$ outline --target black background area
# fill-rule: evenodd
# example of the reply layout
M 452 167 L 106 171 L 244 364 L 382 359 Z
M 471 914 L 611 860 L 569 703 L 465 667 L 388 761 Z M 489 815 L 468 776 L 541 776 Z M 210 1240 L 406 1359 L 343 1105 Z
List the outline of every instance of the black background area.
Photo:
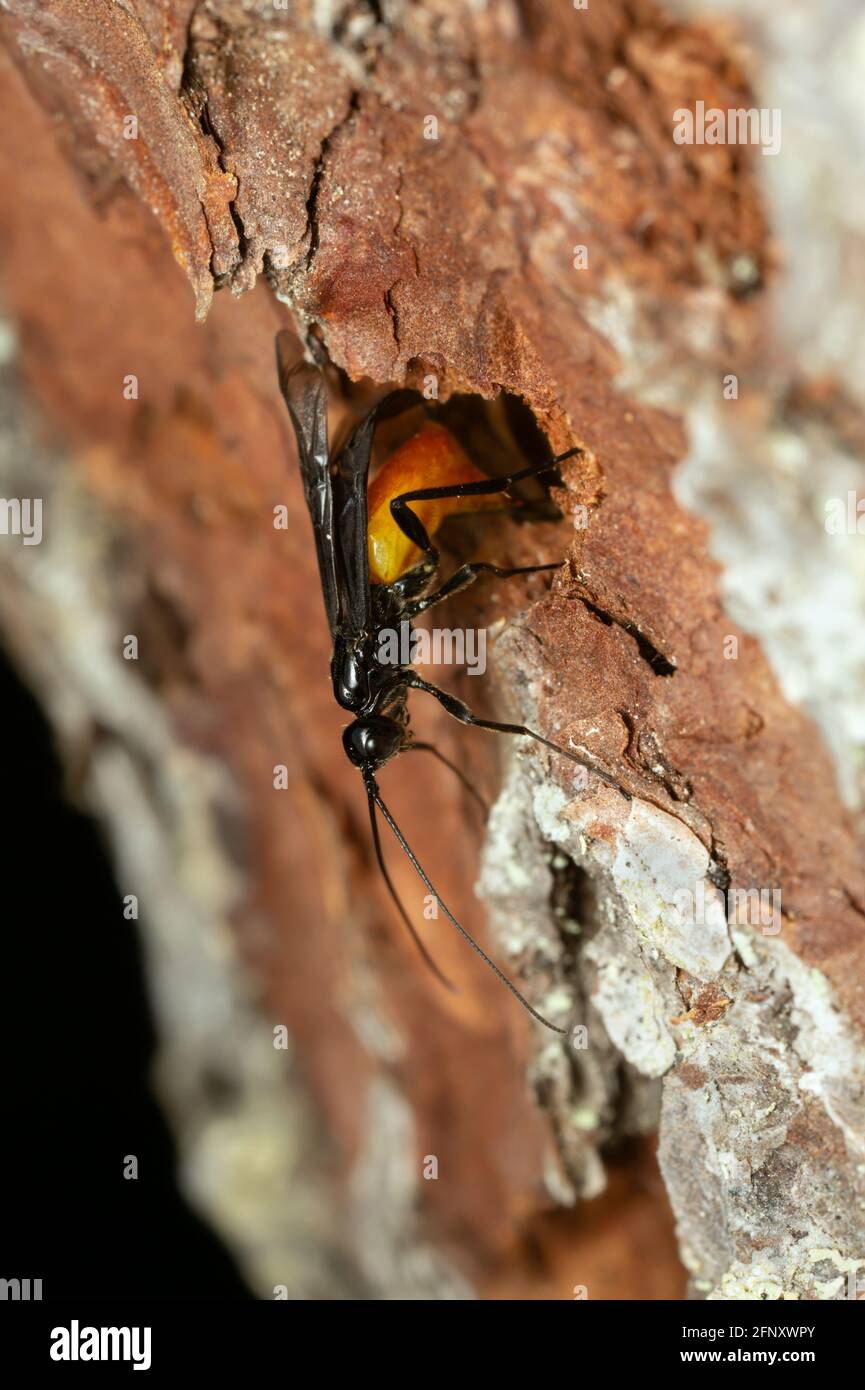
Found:
M 47 724 L 31 695 L 0 652 L 0 716 L 2 731 L 2 851 L 3 1107 L 0 1213 L 0 1278 L 43 1279 L 43 1298 L 243 1299 L 251 1296 L 224 1247 L 181 1197 L 176 1184 L 173 1143 L 148 1083 L 156 1037 L 146 993 L 137 923 L 125 920 L 107 852 L 95 822 L 63 800 L 60 768 Z M 123 1178 L 124 1154 L 138 1156 L 138 1179 Z

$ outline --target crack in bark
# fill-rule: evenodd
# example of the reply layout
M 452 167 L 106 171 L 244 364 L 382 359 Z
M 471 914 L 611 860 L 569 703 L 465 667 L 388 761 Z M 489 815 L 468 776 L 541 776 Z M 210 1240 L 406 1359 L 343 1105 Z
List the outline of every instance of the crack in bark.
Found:
M 392 332 L 396 349 L 393 368 L 398 360 L 400 351 L 399 322 L 399 312 L 393 300 L 393 292 L 399 282 L 398 278 L 385 291 L 383 297 L 384 304 L 391 321 Z
M 235 276 L 245 265 L 250 248 L 250 241 L 246 233 L 242 217 L 237 206 L 237 201 L 240 189 L 240 180 L 235 170 L 228 168 L 226 148 L 211 116 L 207 94 L 202 90 L 200 94 L 203 103 L 197 117 L 203 135 L 211 140 L 215 148 L 217 161 L 221 171 L 235 179 L 235 193 L 228 201 L 227 207 L 236 231 L 238 240 L 238 263 L 230 273 L 221 274 L 213 270 L 212 261 L 217 251 L 213 243 L 206 206 L 202 201 L 202 209 L 211 239 L 212 248 L 211 271 L 216 287 Z
M 415 247 L 410 239 L 403 234 L 401 230 L 404 216 L 404 209 L 401 198 L 404 179 L 404 171 L 401 164 L 398 169 L 394 196 L 397 204 L 398 212 L 392 230 L 393 237 L 406 246 L 412 255 L 416 277 L 420 276 L 420 261 Z M 394 368 L 401 350 L 399 312 L 393 297 L 394 292 L 404 277 L 398 276 L 384 292 L 384 304 L 391 320 L 393 336 L 397 351 L 394 361 Z M 385 152 L 383 144 L 383 157 Z
M 655 675 L 665 677 L 675 675 L 677 668 L 675 660 L 665 656 L 660 650 L 634 622 L 611 613 L 581 592 L 577 596 L 589 612 L 606 626 L 617 626 L 635 641 L 640 656 L 651 668 Z
M 334 139 L 358 112 L 361 93 L 360 89 L 356 88 L 351 91 L 346 110 L 322 141 L 318 157 L 314 169 L 306 202 L 307 230 L 309 244 L 304 263 L 304 269 L 308 274 L 320 244 L 320 236 L 318 214 L 318 204 L 321 182 L 327 157 Z
M 198 127 L 204 139 L 212 144 L 218 167 L 235 181 L 234 195 L 227 201 L 227 209 L 236 230 L 238 241 L 238 261 L 231 271 L 222 273 L 215 270 L 213 264 L 217 251 L 205 200 L 200 198 L 202 213 L 211 243 L 210 273 L 216 288 L 232 279 L 245 264 L 249 248 L 249 241 L 237 204 L 240 182 L 237 173 L 228 167 L 226 146 L 212 118 L 207 90 L 196 71 L 192 35 L 196 19 L 202 7 L 202 0 L 198 1 L 190 14 L 186 30 L 186 41 L 183 54 L 178 100 Z M 215 14 L 212 21 L 221 32 L 225 28 Z M 207 170 L 203 169 L 203 177 L 207 181 Z
M 628 740 L 623 756 L 637 771 L 651 775 L 667 792 L 673 802 L 690 803 L 693 793 L 692 783 L 672 765 L 661 750 L 657 735 L 653 729 L 641 730 L 631 712 L 618 706 L 616 710 L 626 728 Z
M 415 246 L 411 239 L 404 235 L 402 231 L 402 225 L 404 218 L 404 208 L 401 197 L 404 183 L 404 170 L 401 164 L 398 170 L 395 192 L 395 197 L 399 211 L 393 230 L 394 236 L 407 246 L 412 255 L 416 275 L 420 276 L 420 263 L 418 254 Z

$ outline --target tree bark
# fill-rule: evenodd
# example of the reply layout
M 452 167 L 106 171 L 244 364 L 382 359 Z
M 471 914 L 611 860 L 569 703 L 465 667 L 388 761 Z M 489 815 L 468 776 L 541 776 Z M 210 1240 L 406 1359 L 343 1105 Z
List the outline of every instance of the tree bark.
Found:
M 661 1167 L 692 1289 L 715 1298 L 834 1297 L 863 1248 L 864 883 L 860 836 L 819 726 L 784 693 L 766 644 L 731 620 L 707 524 L 674 495 L 673 474 L 705 426 L 758 472 L 767 428 L 862 455 L 843 392 L 814 389 L 774 335 L 766 294 L 776 261 L 752 164 L 738 146 L 677 146 L 671 128 L 677 107 L 748 107 L 754 99 L 723 41 L 638 0 L 577 10 L 545 0 L 313 5 L 237 0 L 6 0 L 3 81 L 5 298 L 19 340 L 2 490 L 17 496 L 21 451 L 46 509 L 43 545 L 3 550 L 2 632 L 55 723 L 85 799 L 109 828 L 122 892 L 137 895 L 161 1033 L 161 1085 L 194 1199 L 230 1243 L 262 1296 L 565 1297 L 675 1297 L 685 1285 L 648 1139 L 660 1125 Z M 342 754 L 311 538 L 273 362 L 273 334 L 288 324 L 329 354 L 336 411 L 354 409 L 369 384 L 433 389 L 477 453 L 501 472 L 538 426 L 554 451 L 581 446 L 554 495 L 563 519 L 522 526 L 502 512 L 454 533 L 451 548 L 513 564 L 567 557 L 554 579 L 479 586 L 450 609 L 450 621 L 490 631 L 491 684 L 461 677 L 459 694 L 591 758 L 613 786 L 552 753 L 459 728 L 415 699 L 413 722 L 497 797 L 486 836 L 447 770 L 405 756 L 382 778 L 386 794 L 443 898 L 488 945 L 538 1007 L 584 1027 L 562 1044 L 532 1028 L 441 919 L 422 928 L 460 995 L 444 995 L 405 942 L 371 863 L 362 786 Z M 421 920 L 424 889 L 392 856 L 398 889 Z M 479 858 L 490 929 L 470 892 Z

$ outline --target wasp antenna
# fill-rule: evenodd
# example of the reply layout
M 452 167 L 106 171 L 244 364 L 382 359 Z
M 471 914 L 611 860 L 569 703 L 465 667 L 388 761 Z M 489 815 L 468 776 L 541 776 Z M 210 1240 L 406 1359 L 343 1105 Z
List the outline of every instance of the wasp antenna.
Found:
M 485 818 L 489 816 L 489 806 L 471 781 L 454 762 L 441 753 L 433 744 L 423 741 L 412 740 L 403 747 L 403 752 L 420 750 L 430 752 L 440 762 L 451 770 L 457 777 L 466 791 L 471 795 L 483 813 Z
M 452 993 L 458 993 L 454 984 L 443 973 L 432 958 L 409 918 L 392 881 L 383 856 L 376 817 L 376 797 L 372 787 L 367 782 L 367 791 L 372 837 L 377 863 L 391 898 L 397 908 L 402 920 L 426 964 L 439 981 Z
M 386 820 L 392 832 L 428 890 L 435 898 L 448 919 L 463 938 L 534 1019 L 548 1029 L 560 1035 L 566 1035 L 566 1030 L 552 1023 L 536 1010 L 450 911 L 437 892 L 381 797 L 375 779 L 371 777 L 367 781 L 367 791 L 371 806 L 376 805 Z

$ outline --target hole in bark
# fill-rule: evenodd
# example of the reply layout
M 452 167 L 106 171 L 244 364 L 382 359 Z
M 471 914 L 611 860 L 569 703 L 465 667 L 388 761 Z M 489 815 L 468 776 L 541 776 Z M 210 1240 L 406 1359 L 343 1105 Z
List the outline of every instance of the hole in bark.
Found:
M 476 395 L 456 394 L 445 402 L 427 401 L 418 392 L 399 392 L 409 407 L 390 417 L 385 413 L 376 427 L 374 454 L 375 464 L 381 463 L 419 428 L 424 419 L 433 419 L 447 428 L 457 439 L 474 464 L 491 477 L 500 477 L 552 459 L 553 453 L 546 437 L 528 406 L 518 397 L 502 392 L 492 401 Z M 530 478 L 516 485 L 512 495 L 521 499 L 525 506 L 511 511 L 511 518 L 518 522 L 561 519 L 561 512 L 549 495 L 549 479 Z M 349 395 L 356 395 L 356 389 L 349 388 Z M 421 375 L 421 365 L 414 375 Z
M 127 618 L 127 631 L 138 638 L 138 666 L 147 681 L 154 689 L 164 689 L 174 682 L 193 683 L 194 673 L 189 660 L 189 630 L 188 623 L 173 599 L 154 584 L 150 584 Z
M 597 902 L 594 884 L 586 871 L 552 846 L 550 864 L 553 880 L 550 899 L 553 916 L 566 938 L 572 940 L 583 933 L 586 927 L 595 918 Z

